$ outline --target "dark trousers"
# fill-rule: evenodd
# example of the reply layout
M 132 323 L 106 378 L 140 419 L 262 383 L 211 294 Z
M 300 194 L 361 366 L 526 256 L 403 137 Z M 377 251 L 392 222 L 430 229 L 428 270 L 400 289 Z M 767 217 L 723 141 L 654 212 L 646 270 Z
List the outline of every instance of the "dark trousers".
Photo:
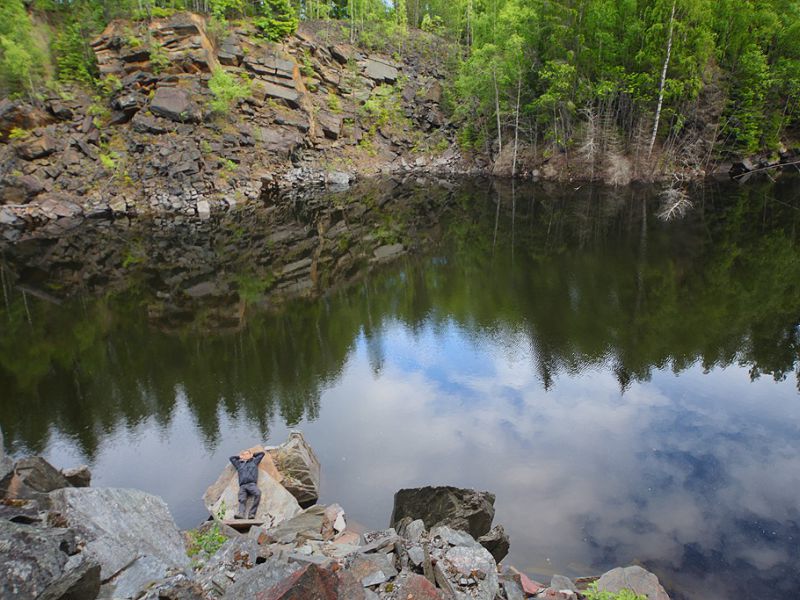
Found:
M 238 515 L 245 516 L 246 507 L 248 496 L 253 498 L 248 518 L 252 519 L 255 518 L 258 506 L 260 502 L 261 493 L 256 483 L 241 484 L 238 495 L 239 507 Z

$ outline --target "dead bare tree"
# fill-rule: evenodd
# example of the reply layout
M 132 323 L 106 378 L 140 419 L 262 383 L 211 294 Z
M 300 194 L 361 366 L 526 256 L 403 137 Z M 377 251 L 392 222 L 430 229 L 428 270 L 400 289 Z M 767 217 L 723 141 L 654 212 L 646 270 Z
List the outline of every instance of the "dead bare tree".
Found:
M 693 206 L 686 188 L 686 182 L 682 177 L 675 175 L 672 183 L 660 193 L 662 203 L 657 216 L 664 221 L 669 221 L 674 219 L 683 217 Z

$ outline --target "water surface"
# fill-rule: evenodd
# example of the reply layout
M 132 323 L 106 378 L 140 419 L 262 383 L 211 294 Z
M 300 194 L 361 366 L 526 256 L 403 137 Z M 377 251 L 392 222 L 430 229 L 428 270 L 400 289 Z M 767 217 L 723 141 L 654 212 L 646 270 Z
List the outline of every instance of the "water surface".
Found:
M 661 222 L 655 189 L 515 187 L 480 180 L 456 187 L 406 186 L 346 194 L 312 204 L 299 202 L 276 223 L 272 207 L 206 222 L 90 224 L 47 239 L 33 239 L 3 248 L 4 305 L 0 314 L 0 418 L 7 450 L 16 455 L 39 451 L 59 467 L 89 462 L 97 485 L 138 487 L 165 497 L 181 527 L 191 527 L 206 516 L 199 498 L 232 453 L 257 441 L 280 443 L 292 427 L 302 429 L 323 463 L 322 501 L 342 503 L 351 518 L 373 529 L 386 526 L 397 488 L 429 484 L 449 484 L 491 490 L 497 495 L 495 522 L 503 524 L 513 539 L 509 562 L 537 577 L 590 574 L 637 561 L 658 574 L 675 598 L 788 598 L 800 595 L 800 393 L 800 247 L 800 188 L 796 180 L 741 186 L 705 186 L 692 191 L 693 208 L 680 220 Z M 391 264 L 347 271 L 361 276 L 314 299 L 277 304 L 264 298 L 275 288 L 273 263 L 280 252 L 319 258 L 312 293 L 339 281 L 323 268 L 354 254 L 359 240 L 403 243 L 417 251 Z M 308 229 L 308 236 L 283 250 L 269 234 L 289 226 Z

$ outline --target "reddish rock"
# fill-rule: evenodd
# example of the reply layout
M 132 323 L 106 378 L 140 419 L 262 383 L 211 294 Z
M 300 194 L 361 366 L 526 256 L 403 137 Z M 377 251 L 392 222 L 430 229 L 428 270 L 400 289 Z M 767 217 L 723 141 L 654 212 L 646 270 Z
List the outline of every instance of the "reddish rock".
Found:
M 436 588 L 428 579 L 421 575 L 411 573 L 399 587 L 399 591 L 397 597 L 404 600 L 411 598 L 414 600 L 444 600 L 444 597 L 439 589 Z
M 19 143 L 16 147 L 17 154 L 21 157 L 27 160 L 32 160 L 50 155 L 56 151 L 58 147 L 57 140 L 50 135 L 46 134 L 39 137 L 31 137 Z
M 547 586 L 529 578 L 523 573 L 511 567 L 514 574 L 514 579 L 516 579 L 525 594 L 530 595 L 534 595 L 546 588 Z
M 359 582 L 348 572 L 339 570 L 333 567 L 323 568 L 310 563 L 284 579 L 276 585 L 255 595 L 255 600 L 364 600 L 365 593 Z

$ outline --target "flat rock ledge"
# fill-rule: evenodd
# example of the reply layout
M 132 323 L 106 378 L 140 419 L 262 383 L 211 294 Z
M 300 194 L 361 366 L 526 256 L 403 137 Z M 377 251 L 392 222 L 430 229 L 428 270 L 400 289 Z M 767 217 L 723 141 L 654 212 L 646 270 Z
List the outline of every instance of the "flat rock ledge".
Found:
M 159 600 L 213 600 L 220 599 L 303 600 L 521 600 L 535 598 L 554 600 L 582 600 L 589 585 L 612 593 L 627 588 L 651 600 L 670 600 L 655 575 L 638 566 L 620 567 L 600 576 L 573 580 L 556 574 L 546 585 L 503 563 L 510 543 L 501 525 L 492 526 L 494 494 L 445 486 L 401 490 L 397 493 L 390 528 L 361 534 L 348 529 L 346 515 L 341 506 L 313 504 L 318 496 L 319 464 L 302 435 L 295 432 L 285 444 L 269 449 L 259 479 L 269 479 L 268 489 L 281 488 L 287 496 L 307 507 L 266 513 L 262 520 L 233 529 L 219 513 L 193 531 L 180 533 L 163 499 L 137 490 L 85 487 L 91 477 L 86 468 L 60 472 L 38 456 L 14 462 L 0 454 L 4 466 L 0 485 L 0 597 L 57 600 L 107 598 Z M 225 495 L 231 473 L 225 471 L 209 489 L 204 500 L 213 509 Z

